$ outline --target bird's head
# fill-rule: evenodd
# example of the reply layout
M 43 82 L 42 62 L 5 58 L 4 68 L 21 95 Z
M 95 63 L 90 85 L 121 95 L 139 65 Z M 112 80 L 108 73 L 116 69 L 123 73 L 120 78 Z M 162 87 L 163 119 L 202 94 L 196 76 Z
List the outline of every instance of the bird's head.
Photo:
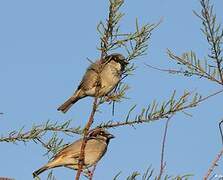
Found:
M 129 63 L 127 59 L 121 54 L 117 53 L 112 53 L 114 54 L 111 54 L 107 56 L 106 55 L 106 60 L 110 61 L 111 60 L 116 61 L 114 62 L 120 63 L 123 68 L 124 69 Z
M 101 139 L 107 141 L 105 142 L 109 142 L 110 139 L 115 138 L 115 136 L 111 134 L 107 131 L 102 128 L 96 128 L 92 130 L 91 130 L 88 135 L 89 138 Z

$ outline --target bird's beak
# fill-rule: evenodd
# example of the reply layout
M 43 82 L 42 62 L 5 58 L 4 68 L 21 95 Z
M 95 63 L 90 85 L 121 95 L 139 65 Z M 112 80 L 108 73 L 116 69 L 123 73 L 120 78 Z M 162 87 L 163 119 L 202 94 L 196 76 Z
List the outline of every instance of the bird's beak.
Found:
M 109 133 L 108 138 L 111 139 L 115 138 L 115 136 L 111 134 L 110 135 Z

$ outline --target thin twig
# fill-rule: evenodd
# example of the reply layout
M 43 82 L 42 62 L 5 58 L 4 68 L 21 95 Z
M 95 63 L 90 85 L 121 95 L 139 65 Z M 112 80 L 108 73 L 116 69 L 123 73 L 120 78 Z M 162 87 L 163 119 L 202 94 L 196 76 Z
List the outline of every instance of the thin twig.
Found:
M 37 137 L 36 140 L 40 142 L 42 145 L 42 146 L 51 151 L 51 147 L 50 147 L 45 143 L 40 139 L 42 138 Z
M 212 80 L 220 84 L 220 80 L 219 82 L 218 80 L 213 78 L 213 77 L 209 75 L 210 76 L 203 74 L 201 74 L 195 71 L 196 72 L 190 72 L 186 70 L 185 71 L 181 70 L 169 69 L 164 69 L 153 66 L 149 64 L 145 63 L 146 67 L 147 65 L 148 67 L 162 72 L 166 72 L 172 74 L 182 74 L 186 76 L 190 76 L 194 75 L 199 77 L 202 78 L 202 77 L 207 79 Z
M 162 144 L 161 153 L 160 169 L 160 170 L 157 180 L 160 180 L 164 171 L 166 163 L 164 162 L 165 148 L 167 134 L 169 122 L 170 120 L 173 116 L 174 115 L 170 116 L 167 120 L 165 125 L 165 129 L 164 131 Z
M 221 125 L 223 122 L 223 118 L 219 123 L 219 127 L 221 138 L 222 146 L 223 144 L 223 134 L 222 130 Z
M 210 176 L 214 169 L 217 165 L 218 161 L 219 161 L 223 154 L 223 149 L 221 149 L 221 150 L 217 155 L 215 159 L 213 161 L 206 174 L 203 179 L 204 180 L 208 180 L 209 175 Z
M 206 100 L 219 94 L 223 92 L 223 88 L 222 90 L 216 91 L 216 92 L 205 97 L 198 101 L 200 102 L 197 103 L 200 103 Z

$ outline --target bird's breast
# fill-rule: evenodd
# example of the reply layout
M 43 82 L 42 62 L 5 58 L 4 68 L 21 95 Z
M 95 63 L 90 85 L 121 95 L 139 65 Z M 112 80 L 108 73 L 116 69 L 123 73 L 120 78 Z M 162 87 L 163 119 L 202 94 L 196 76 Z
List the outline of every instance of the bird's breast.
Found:
M 118 83 L 120 79 L 120 74 L 121 76 L 120 70 L 121 68 L 119 64 L 118 64 L 115 66 L 109 65 L 105 66 L 105 67 L 101 73 L 101 87 L 100 94 L 103 94 L 104 95 L 108 93 L 114 89 L 114 88 Z
M 99 75 L 100 79 L 100 83 L 99 96 L 104 96 L 111 92 L 116 86 L 118 83 L 120 79 L 121 75 L 121 64 L 113 61 L 112 61 L 108 63 L 103 67 L 103 68 Z M 89 96 L 93 96 L 94 97 L 96 92 L 96 88 L 95 86 L 91 88 L 85 88 L 88 90 L 85 90 L 85 94 Z M 95 79 L 92 79 L 92 82 L 88 82 L 94 85 L 91 86 L 95 85 L 97 78 L 96 76 Z
M 104 141 L 98 140 L 89 140 L 87 144 L 85 150 L 85 163 L 87 166 L 97 163 L 102 157 L 106 151 L 107 147 L 107 145 Z

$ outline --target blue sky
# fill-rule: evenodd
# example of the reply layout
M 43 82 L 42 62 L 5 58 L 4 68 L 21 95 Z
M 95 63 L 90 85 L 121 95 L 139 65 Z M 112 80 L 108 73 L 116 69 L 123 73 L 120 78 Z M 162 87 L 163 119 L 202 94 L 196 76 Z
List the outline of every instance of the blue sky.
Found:
M 0 103 L 0 111 L 5 113 L 0 118 L 0 130 L 3 135 L 13 130 L 20 129 L 23 125 L 27 130 L 34 124 L 41 124 L 49 120 L 56 122 L 61 122 L 71 119 L 74 127 L 85 124 L 90 112 L 92 99 L 86 98 L 78 103 L 65 115 L 55 109 L 70 95 L 77 86 L 88 64 L 87 58 L 98 59 L 100 52 L 96 49 L 99 44 L 99 37 L 96 31 L 96 27 L 99 21 L 107 17 L 108 1 L 62 1 L 56 0 L 40 1 L 19 0 L 21 1 L 0 1 L 0 80 L 1 84 Z M 115 116 L 111 117 L 111 107 L 107 105 L 102 105 L 101 112 L 95 118 L 95 124 L 110 120 L 122 120 L 132 105 L 137 104 L 136 113 L 155 99 L 159 101 L 167 100 L 175 88 L 179 96 L 186 90 L 195 90 L 203 95 L 207 95 L 219 89 L 219 86 L 205 80 L 193 77 L 189 78 L 164 73 L 148 68 L 143 64 L 146 63 L 163 68 L 175 67 L 174 62 L 170 61 L 166 54 L 166 48 L 171 49 L 178 54 L 188 51 L 193 50 L 202 58 L 207 55 L 208 45 L 200 31 L 200 21 L 191 11 L 200 9 L 198 0 L 189 0 L 185 1 L 173 0 L 169 1 L 161 0 L 147 0 L 127 1 L 121 9 L 125 14 L 120 26 L 123 32 L 134 31 L 135 20 L 136 16 L 141 24 L 158 22 L 163 17 L 163 23 L 152 34 L 147 55 L 134 61 L 137 67 L 134 76 L 127 77 L 126 81 L 131 88 L 127 93 L 128 100 L 116 105 L 117 110 Z M 182 114 L 176 114 L 170 123 L 166 148 L 167 174 L 172 175 L 191 173 L 195 175 L 192 179 L 200 179 L 206 172 L 211 162 L 221 147 L 218 129 L 218 123 L 222 116 L 222 109 L 221 105 L 222 94 L 208 100 L 196 108 L 188 111 L 194 117 L 189 117 Z M 136 129 L 129 127 L 123 127 L 110 130 L 116 137 L 112 141 L 106 154 L 100 162 L 95 173 L 95 179 L 111 179 L 121 170 L 120 180 L 137 170 L 143 173 L 151 164 L 157 173 L 159 169 L 161 143 L 165 122 L 161 121 L 136 126 Z M 20 180 L 32 179 L 32 172 L 47 162 L 44 149 L 31 141 L 25 145 L 21 143 L 16 144 L 0 143 L 0 150 L 0 176 L 10 177 Z M 63 168 L 56 168 L 54 173 L 58 179 L 74 179 L 75 173 L 71 170 Z M 222 1 L 215 0 L 215 7 L 219 21 L 223 18 Z M 221 161 L 215 173 L 222 173 Z M 65 138 L 66 143 L 76 139 Z M 45 179 L 47 173 L 40 175 Z

